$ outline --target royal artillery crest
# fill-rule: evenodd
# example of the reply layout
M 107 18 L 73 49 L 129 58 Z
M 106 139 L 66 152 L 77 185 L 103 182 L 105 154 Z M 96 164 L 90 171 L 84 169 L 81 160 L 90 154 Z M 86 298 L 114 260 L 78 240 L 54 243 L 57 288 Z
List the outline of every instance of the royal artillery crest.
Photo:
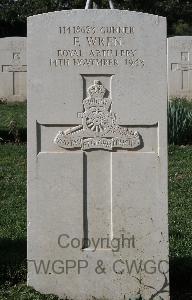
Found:
M 125 127 L 118 125 L 117 122 L 116 114 L 112 112 L 112 100 L 109 98 L 105 98 L 106 92 L 105 88 L 99 80 L 95 80 L 93 85 L 90 86 L 87 91 L 89 96 L 83 100 L 83 112 L 77 115 L 82 119 L 82 124 L 68 129 L 64 131 L 59 131 L 54 140 L 54 143 L 63 148 L 81 148 L 82 150 L 97 149 L 112 150 L 115 148 L 131 149 L 139 147 L 141 143 L 139 133 L 136 131 L 134 132 Z

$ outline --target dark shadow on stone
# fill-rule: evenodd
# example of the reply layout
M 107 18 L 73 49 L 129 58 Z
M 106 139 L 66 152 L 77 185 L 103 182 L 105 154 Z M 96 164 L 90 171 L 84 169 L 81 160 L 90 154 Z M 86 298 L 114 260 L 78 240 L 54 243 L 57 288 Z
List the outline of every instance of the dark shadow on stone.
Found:
M 84 238 L 83 247 L 81 248 L 85 249 L 88 248 L 88 223 L 87 206 L 87 156 L 85 152 L 83 154 L 83 226 Z
M 192 300 L 192 257 L 187 257 L 185 258 L 176 258 L 170 259 L 170 290 L 171 300 Z
M 20 240 L 0 239 L 0 285 L 4 284 L 13 285 L 14 285 L 20 282 L 26 281 L 27 259 L 26 261 L 27 253 L 27 245 L 26 240 L 22 239 Z

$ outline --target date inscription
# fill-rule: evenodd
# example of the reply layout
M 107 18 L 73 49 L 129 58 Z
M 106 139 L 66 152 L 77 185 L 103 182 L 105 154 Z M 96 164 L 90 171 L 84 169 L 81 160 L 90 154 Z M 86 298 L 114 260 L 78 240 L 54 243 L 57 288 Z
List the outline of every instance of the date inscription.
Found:
M 126 26 L 122 27 L 116 26 L 102 26 L 98 27 L 90 26 L 58 26 L 57 32 L 61 38 L 65 36 L 69 48 L 55 49 L 55 56 L 49 58 L 49 64 L 51 68 L 56 68 L 60 69 L 71 66 L 80 67 L 90 66 L 103 67 L 105 66 L 110 67 L 117 67 L 123 65 L 133 68 L 135 67 L 139 68 L 143 68 L 145 64 L 143 59 L 140 55 L 138 50 L 136 49 L 129 48 L 130 41 L 133 40 L 136 31 L 134 26 Z

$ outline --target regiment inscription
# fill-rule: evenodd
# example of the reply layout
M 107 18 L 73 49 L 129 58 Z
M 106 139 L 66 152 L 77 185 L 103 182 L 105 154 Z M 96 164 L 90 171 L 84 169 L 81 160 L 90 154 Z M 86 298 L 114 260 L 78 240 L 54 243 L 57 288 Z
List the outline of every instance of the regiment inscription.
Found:
M 59 36 L 69 37 L 71 49 L 56 49 L 55 53 L 57 57 L 53 57 L 49 59 L 49 63 L 51 67 L 64 67 L 75 66 L 79 67 L 86 66 L 98 66 L 117 67 L 122 64 L 131 67 L 137 67 L 144 68 L 144 60 L 138 53 L 137 49 L 128 49 L 129 41 L 134 38 L 135 32 L 135 27 L 133 26 L 117 27 L 119 26 L 108 26 L 110 27 L 103 26 L 99 27 L 93 26 L 63 26 L 58 29 Z M 83 50 L 82 48 L 83 43 L 87 47 Z

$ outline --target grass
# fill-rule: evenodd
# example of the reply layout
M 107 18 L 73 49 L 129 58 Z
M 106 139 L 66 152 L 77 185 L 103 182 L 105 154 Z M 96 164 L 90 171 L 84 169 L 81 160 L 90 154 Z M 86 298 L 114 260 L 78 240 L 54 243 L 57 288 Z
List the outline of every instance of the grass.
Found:
M 0 146 L 0 208 L 1 206 L 0 215 L 0 300 L 11 299 L 9 300 L 28 299 L 33 299 L 37 300 L 42 299 L 57 299 L 56 297 L 50 296 L 43 296 L 24 285 L 26 281 L 26 203 L 26 145 L 5 144 Z
M 2 291 L 0 289 L 0 299 L 3 300 L 43 300 L 56 300 L 59 298 L 53 295 L 43 295 L 26 286 L 25 284 L 20 284 L 15 286 L 14 286 Z
M 23 103 L 14 103 L 0 104 L 0 128 L 1 130 L 4 129 L 6 130 L 10 121 L 14 119 L 16 120 L 19 128 L 25 128 L 27 127 L 26 114 L 26 104 L 25 102 Z
M 182 97 L 184 98 L 172 97 L 171 96 L 170 101 L 174 102 L 172 101 L 181 102 L 182 102 L 184 107 L 188 108 L 188 109 L 192 110 L 192 100 L 191 102 L 192 98 L 191 100 L 187 100 L 189 99 Z
M 59 298 L 53 296 L 41 295 L 35 291 L 26 286 L 26 211 L 26 144 L 0 144 L 0 241 L 0 300 L 46 300 L 54 300 Z M 192 299 L 192 204 L 192 146 L 169 146 L 169 220 L 170 242 L 170 264 L 171 290 L 172 300 L 188 300 Z M 6 105 L 0 104 L 0 129 L 6 131 L 7 122 L 8 116 L 16 118 L 22 129 L 26 127 L 26 104 L 16 105 L 14 111 L 14 105 Z
M 13 132 L 11 123 L 12 125 L 13 121 L 15 125 L 15 129 L 18 129 L 19 140 L 23 142 L 26 142 L 26 136 L 27 120 L 26 116 L 27 114 L 26 107 L 26 103 L 10 103 L 8 104 L 0 103 L 0 138 L 4 141 L 14 141 L 15 138 Z
M 169 231 L 170 229 L 171 256 L 180 257 L 189 257 L 192 253 L 192 188 L 192 147 L 170 147 L 169 154 L 169 202 L 170 220 L 170 224 Z
M 188 144 L 192 145 L 192 102 L 187 101 L 186 99 L 180 99 L 176 98 L 171 101 L 169 101 L 168 108 L 168 130 L 169 144 L 180 145 L 184 145 Z
M 26 145 L 19 145 L 21 146 L 7 144 L 5 145 L 0 145 L 0 207 L 1 205 L 0 215 L 0 283 L 10 284 L 14 284 L 16 283 L 25 276 L 26 262 Z
M 179 295 L 177 299 L 175 295 L 174 300 L 187 300 L 192 299 L 192 146 L 181 147 L 175 146 L 170 146 L 169 151 L 169 223 L 170 245 L 170 265 L 171 287 L 172 294 Z M 181 291 L 184 296 L 180 295 Z

